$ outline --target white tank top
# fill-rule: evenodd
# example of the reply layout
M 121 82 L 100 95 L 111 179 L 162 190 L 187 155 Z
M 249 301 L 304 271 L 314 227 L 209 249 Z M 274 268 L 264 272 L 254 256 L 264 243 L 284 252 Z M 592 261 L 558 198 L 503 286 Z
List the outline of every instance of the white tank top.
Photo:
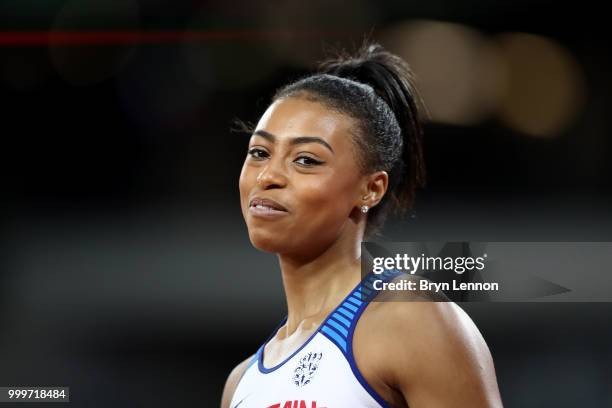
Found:
M 354 331 L 358 320 L 368 304 L 379 293 L 372 287 L 375 280 L 390 281 L 401 272 L 394 270 L 388 270 L 380 275 L 369 275 L 359 283 L 329 315 L 304 344 L 283 361 L 273 367 L 264 367 L 263 362 L 264 347 L 274 336 L 278 330 L 286 321 L 286 316 L 274 331 L 260 347 L 249 363 L 237 386 L 229 408 L 326 408 L 389 407 L 388 403 L 368 384 L 356 365 L 353 355 L 352 344 Z

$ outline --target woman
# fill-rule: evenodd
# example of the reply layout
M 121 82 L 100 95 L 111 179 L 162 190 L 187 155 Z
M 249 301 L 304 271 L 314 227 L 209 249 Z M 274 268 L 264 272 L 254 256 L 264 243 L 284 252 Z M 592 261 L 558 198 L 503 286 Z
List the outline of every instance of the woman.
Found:
M 372 296 L 366 298 L 360 272 L 360 242 L 380 230 L 389 211 L 404 212 L 411 207 L 415 189 L 423 184 L 422 131 L 411 72 L 404 61 L 375 44 L 365 44 L 355 56 L 341 56 L 322 64 L 320 72 L 287 85 L 278 90 L 253 132 L 239 182 L 241 205 L 251 242 L 258 249 L 278 255 L 288 308 L 287 316 L 257 352 L 237 366 L 229 375 L 222 397 L 221 408 L 422 407 L 499 407 L 501 402 L 491 355 L 485 342 L 470 318 L 453 302 L 371 302 Z

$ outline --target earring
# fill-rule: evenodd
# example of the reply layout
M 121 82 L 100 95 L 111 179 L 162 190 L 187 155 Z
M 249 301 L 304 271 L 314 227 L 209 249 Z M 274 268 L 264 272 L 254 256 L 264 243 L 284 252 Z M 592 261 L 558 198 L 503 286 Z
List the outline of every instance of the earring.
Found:
M 370 208 L 366 205 L 362 205 L 361 208 L 361 212 L 363 213 L 367 213 L 369 209 Z

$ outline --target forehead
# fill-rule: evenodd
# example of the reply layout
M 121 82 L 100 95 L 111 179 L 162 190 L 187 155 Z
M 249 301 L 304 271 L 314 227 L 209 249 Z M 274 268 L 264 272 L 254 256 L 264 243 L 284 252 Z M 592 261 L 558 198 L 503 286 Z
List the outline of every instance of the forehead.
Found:
M 354 124 L 354 119 L 331 109 L 327 106 L 321 103 L 297 97 L 289 97 L 278 100 L 271 104 L 261 118 L 256 129 L 263 129 L 277 136 L 280 141 L 284 139 L 299 136 L 312 136 L 321 137 L 331 145 L 336 152 L 335 146 L 341 149 L 351 142 L 351 134 Z

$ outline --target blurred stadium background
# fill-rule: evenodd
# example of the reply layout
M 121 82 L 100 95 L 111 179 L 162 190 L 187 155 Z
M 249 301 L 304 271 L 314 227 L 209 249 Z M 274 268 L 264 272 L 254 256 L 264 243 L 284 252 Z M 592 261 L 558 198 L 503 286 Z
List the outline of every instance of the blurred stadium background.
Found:
M 401 222 L 390 220 L 385 231 L 387 240 L 568 241 L 612 241 L 612 130 L 609 23 L 595 1 L 564 3 L 545 0 L 389 1 L 288 1 L 48 0 L 31 3 L 18 0 L 0 2 L 0 98 L 2 102 L 2 177 L 5 192 L 0 275 L 0 385 L 70 385 L 72 406 L 101 407 L 218 406 L 225 377 L 234 365 L 255 351 L 286 312 L 276 257 L 251 248 L 240 211 L 237 182 L 248 138 L 229 131 L 233 117 L 256 122 L 277 86 L 309 72 L 327 47 L 357 45 L 366 33 L 407 60 L 414 70 L 430 117 L 425 130 L 429 185 L 418 197 L 413 217 Z M 612 305 L 608 303 L 531 303 L 462 304 L 479 326 L 493 353 L 503 400 L 507 407 L 579 407 L 612 406 Z

